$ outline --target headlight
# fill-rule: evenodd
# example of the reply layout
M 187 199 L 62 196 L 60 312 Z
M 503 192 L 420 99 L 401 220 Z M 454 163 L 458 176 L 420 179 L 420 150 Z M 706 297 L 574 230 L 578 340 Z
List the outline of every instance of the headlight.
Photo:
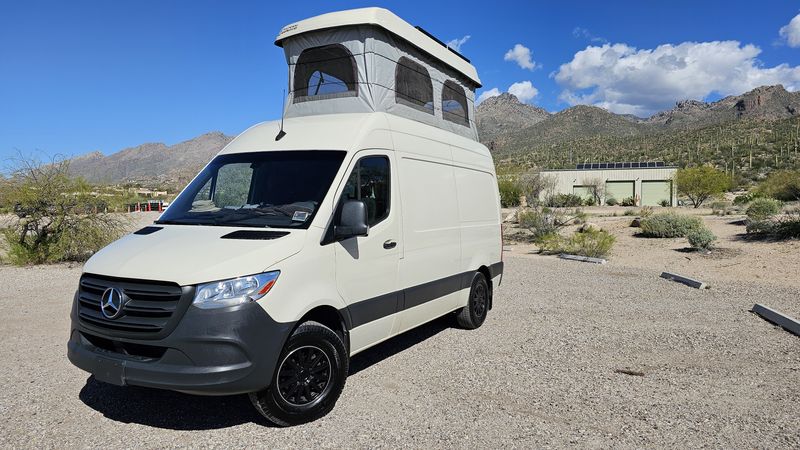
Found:
M 273 271 L 260 274 L 209 283 L 198 286 L 193 302 L 194 306 L 204 309 L 211 309 L 237 305 L 258 300 L 266 295 L 275 283 L 281 271 Z

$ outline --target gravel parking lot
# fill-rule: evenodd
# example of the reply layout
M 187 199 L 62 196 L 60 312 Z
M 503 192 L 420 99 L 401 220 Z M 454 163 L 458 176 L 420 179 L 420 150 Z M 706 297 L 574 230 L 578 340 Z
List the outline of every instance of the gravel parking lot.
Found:
M 354 357 L 346 388 L 333 413 L 315 423 L 288 429 L 273 428 L 260 418 L 244 396 L 208 398 L 132 387 L 124 388 L 100 384 L 66 360 L 69 305 L 81 268 L 62 266 L 22 268 L 0 267 L 4 289 L 0 296 L 0 350 L 0 447 L 15 447 L 363 447 L 730 447 L 800 447 L 800 339 L 747 312 L 754 302 L 762 301 L 777 309 L 797 309 L 800 295 L 796 289 L 760 283 L 719 282 L 705 292 L 658 278 L 658 273 L 643 269 L 593 265 L 538 257 L 506 257 L 506 275 L 486 324 L 475 332 L 455 329 L 445 317 Z M 644 377 L 616 373 L 616 368 L 644 372 Z

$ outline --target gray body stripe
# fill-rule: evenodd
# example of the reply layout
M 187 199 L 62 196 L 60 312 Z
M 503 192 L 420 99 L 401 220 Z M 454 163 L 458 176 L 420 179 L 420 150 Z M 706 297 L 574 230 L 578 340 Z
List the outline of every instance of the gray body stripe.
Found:
M 349 305 L 346 309 L 349 314 L 344 314 L 350 318 L 348 325 L 351 329 L 379 319 L 428 302 L 469 287 L 476 271 L 469 271 L 436 280 L 357 302 Z M 503 262 L 490 265 L 489 270 L 492 278 L 502 274 L 503 268 Z

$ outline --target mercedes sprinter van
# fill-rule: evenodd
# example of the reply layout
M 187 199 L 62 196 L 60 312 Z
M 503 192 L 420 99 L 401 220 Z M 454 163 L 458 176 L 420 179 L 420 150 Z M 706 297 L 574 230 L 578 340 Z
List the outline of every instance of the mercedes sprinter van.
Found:
M 474 330 L 484 322 L 503 272 L 499 194 L 493 162 L 488 149 L 477 141 L 474 116 L 474 95 L 481 82 L 468 60 L 385 9 L 369 8 L 326 14 L 286 26 L 275 42 L 284 49 L 289 67 L 289 88 L 283 121 L 257 124 L 234 139 L 191 181 L 154 224 L 127 235 L 96 253 L 85 265 L 74 300 L 67 357 L 101 382 L 157 388 L 204 395 L 248 394 L 259 413 L 280 426 L 311 421 L 331 411 L 345 384 L 350 357 L 398 334 L 450 313 L 461 327 Z

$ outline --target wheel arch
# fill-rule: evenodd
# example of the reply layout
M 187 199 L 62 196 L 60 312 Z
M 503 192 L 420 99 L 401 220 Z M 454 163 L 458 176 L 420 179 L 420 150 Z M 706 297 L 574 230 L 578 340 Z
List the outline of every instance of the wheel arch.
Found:
M 306 322 L 311 321 L 317 322 L 329 328 L 341 338 L 348 352 L 350 347 L 349 336 L 349 331 L 350 327 L 348 317 L 340 310 L 330 305 L 317 305 L 305 313 L 296 323 L 295 328 Z

